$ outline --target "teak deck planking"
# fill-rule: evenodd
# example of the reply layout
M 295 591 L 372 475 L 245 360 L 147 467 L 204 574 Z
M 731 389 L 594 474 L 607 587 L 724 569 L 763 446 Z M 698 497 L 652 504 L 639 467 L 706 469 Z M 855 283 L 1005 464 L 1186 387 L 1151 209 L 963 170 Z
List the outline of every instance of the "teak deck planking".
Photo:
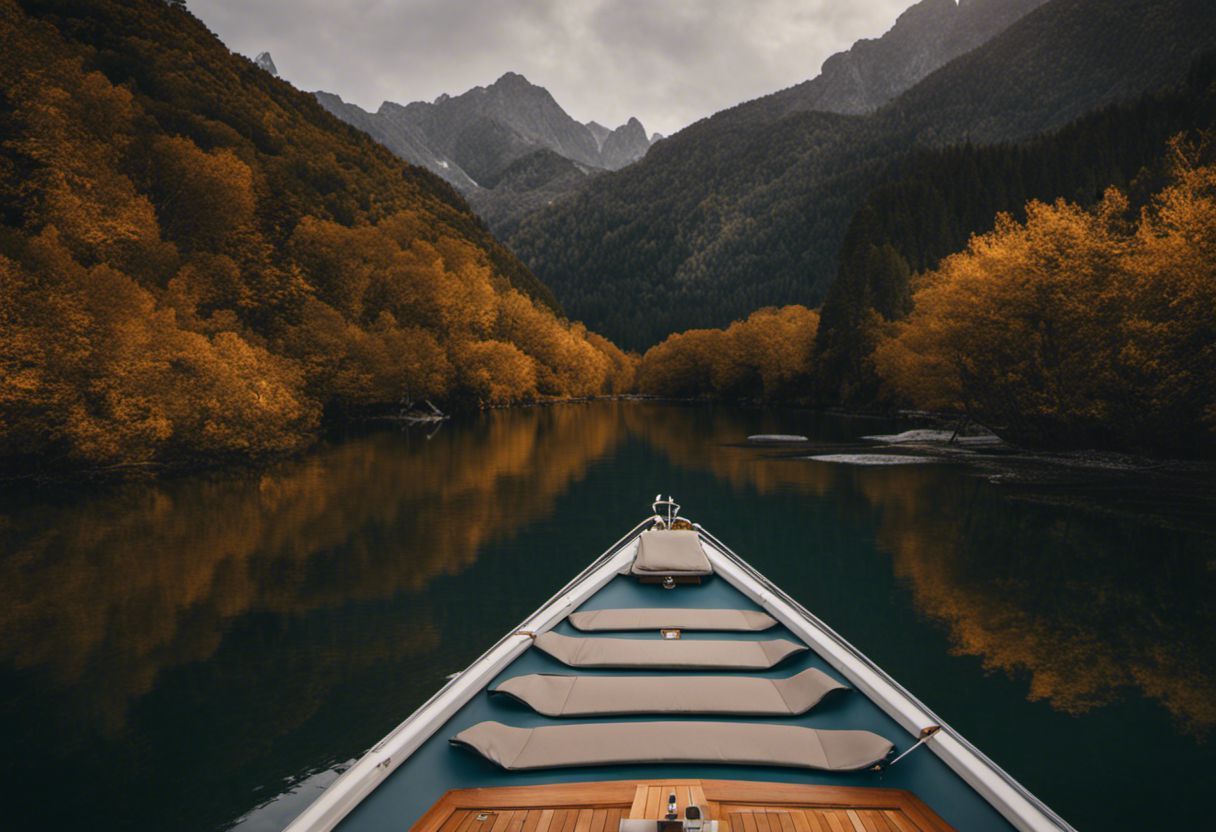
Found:
M 662 819 L 666 814 L 669 796 L 674 793 L 680 818 L 688 805 L 701 805 L 707 818 L 720 821 L 719 832 L 954 832 L 953 828 L 910 792 L 894 789 L 818 786 L 742 781 L 692 780 L 642 781 L 631 780 L 455 790 L 447 792 L 414 826 L 412 832 L 616 832 L 621 819 Z

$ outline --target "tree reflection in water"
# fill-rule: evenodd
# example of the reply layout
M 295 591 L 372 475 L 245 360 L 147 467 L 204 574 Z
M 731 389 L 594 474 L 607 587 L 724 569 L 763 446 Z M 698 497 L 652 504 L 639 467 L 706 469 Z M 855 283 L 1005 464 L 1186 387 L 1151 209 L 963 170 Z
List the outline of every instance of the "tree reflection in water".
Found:
M 421 592 L 436 575 L 458 573 L 475 561 L 480 546 L 550 513 L 555 499 L 621 439 L 611 408 L 556 407 L 495 412 L 471 425 L 439 432 L 431 441 L 414 434 L 380 433 L 344 442 L 253 476 L 212 476 L 127 486 L 115 493 L 54 504 L 13 505 L 0 518 L 0 633 L 0 662 L 16 670 L 36 669 L 54 691 L 78 689 L 81 703 L 111 732 L 121 728 L 128 702 L 152 689 L 162 668 L 202 660 L 215 652 L 231 620 L 257 611 L 295 616 L 348 603 Z M 426 650 L 434 641 L 433 629 L 418 620 L 393 619 L 402 627 L 393 650 Z
M 889 472 L 864 471 L 857 478 L 857 486 L 882 516 L 878 537 L 880 546 L 891 553 L 896 574 L 911 585 L 917 609 L 948 626 L 955 651 L 980 657 L 985 668 L 1029 676 L 1028 698 L 1074 715 L 1114 702 L 1130 687 L 1162 703 L 1186 731 L 1202 737 L 1216 725 L 1216 607 L 1212 593 L 1213 577 L 1201 537 L 1170 530 L 1142 517 L 1080 516 L 1075 506 L 1022 500 L 1016 512 L 1009 509 L 1010 495 L 985 482 L 941 475 L 931 470 L 905 466 Z
M 254 786 L 276 795 L 284 781 L 358 752 L 502 632 L 503 620 L 559 586 L 612 532 L 557 513 L 559 499 L 595 506 L 619 493 L 641 493 L 679 475 L 722 509 L 751 512 L 776 503 L 819 510 L 854 547 L 878 547 L 880 570 L 904 584 L 915 614 L 947 630 L 936 650 L 977 657 L 985 669 L 1009 675 L 1025 697 L 1067 714 L 1088 713 L 1136 696 L 1159 700 L 1181 730 L 1201 739 L 1216 725 L 1216 580 L 1211 512 L 1186 528 L 1155 511 L 1107 511 L 1111 489 L 1145 487 L 1105 483 L 1086 501 L 1065 489 L 997 486 L 962 465 L 863 468 L 787 458 L 787 450 L 742 445 L 746 435 L 800 425 L 819 442 L 850 441 L 869 428 L 825 417 L 627 402 L 596 403 L 491 412 L 446 426 L 433 437 L 389 431 L 349 438 L 264 471 L 198 476 L 89 494 L 3 496 L 0 509 L 0 728 L 13 745 L 0 779 L 50 820 L 76 824 L 118 811 L 108 795 L 133 793 L 142 807 L 123 828 L 171 819 L 179 828 L 210 828 L 248 811 Z M 39 789 L 66 761 L 87 776 L 96 811 L 73 810 Z M 838 589 L 879 610 L 891 588 L 863 585 L 874 576 L 840 568 Z M 790 565 L 786 578 L 819 580 L 821 563 Z M 537 534 L 549 551 L 511 549 L 512 540 Z M 172 768 L 184 748 L 193 760 L 186 776 Z M 780 545 L 765 569 L 798 556 Z M 786 539 L 805 534 L 806 526 L 790 521 Z M 588 545 L 561 555 L 559 539 Z M 765 522 L 784 522 L 776 509 Z
M 745 413 L 720 409 L 692 420 L 683 408 L 637 408 L 626 413 L 626 423 L 676 464 L 703 468 L 735 489 L 750 488 L 762 495 L 791 490 L 808 497 L 830 495 L 843 506 L 862 502 L 875 519 L 877 544 L 890 555 L 896 575 L 911 587 L 918 612 L 947 626 L 955 652 L 979 657 L 986 669 L 1030 677 L 1027 697 L 1072 715 L 1115 702 L 1127 688 L 1162 702 L 1187 733 L 1204 738 L 1216 724 L 1216 575 L 1213 571 L 1216 529 L 1176 528 L 1168 514 L 1109 511 L 1111 483 L 1101 483 L 1095 500 L 1071 500 L 1030 487 L 1006 488 L 950 468 L 922 465 L 863 467 L 787 459 L 756 448 L 734 447 L 750 428 Z

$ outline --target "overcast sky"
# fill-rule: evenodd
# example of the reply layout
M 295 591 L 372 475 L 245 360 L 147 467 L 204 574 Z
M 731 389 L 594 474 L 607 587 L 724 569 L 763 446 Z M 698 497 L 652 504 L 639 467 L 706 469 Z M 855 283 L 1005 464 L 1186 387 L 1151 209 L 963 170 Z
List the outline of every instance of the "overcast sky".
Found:
M 188 0 L 189 8 L 235 51 L 250 56 L 269 50 L 282 76 L 303 90 L 327 90 L 372 111 L 385 99 L 403 103 L 490 84 L 506 71 L 516 71 L 549 90 L 563 108 L 579 121 L 596 120 L 612 128 L 636 114 L 648 130 L 668 134 L 720 109 L 814 77 L 825 58 L 860 38 L 880 36 L 913 0 Z

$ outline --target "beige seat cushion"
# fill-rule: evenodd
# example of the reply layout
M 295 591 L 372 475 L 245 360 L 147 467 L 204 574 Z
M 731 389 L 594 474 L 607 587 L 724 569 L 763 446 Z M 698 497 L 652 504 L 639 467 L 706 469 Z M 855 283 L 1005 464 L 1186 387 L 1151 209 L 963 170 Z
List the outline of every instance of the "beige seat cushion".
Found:
M 698 532 L 687 530 L 649 530 L 642 533 L 639 538 L 638 551 L 631 569 L 632 574 L 642 576 L 700 576 L 712 574 L 712 568 L 701 546 Z
M 520 675 L 503 681 L 491 692 L 509 695 L 523 702 L 539 713 L 551 717 L 599 716 L 629 714 L 723 714 L 757 716 L 787 716 L 803 714 L 813 707 L 829 692 L 847 688 L 818 669 L 811 668 L 784 679 L 740 676 L 583 676 L 549 674 Z
M 727 631 L 763 631 L 776 625 L 777 621 L 763 611 L 735 609 L 671 609 L 635 608 L 631 609 L 610 609 L 575 612 L 569 616 L 570 623 L 579 631 L 611 631 L 656 630 L 667 628 L 675 628 L 684 630 Z
M 634 668 L 760 670 L 771 668 L 791 655 L 807 650 L 805 646 L 783 639 L 762 641 L 677 639 L 582 638 L 547 632 L 536 637 L 535 646 L 567 665 L 590 668 Z
M 468 747 L 507 770 L 516 770 L 620 764 L 673 763 L 704 763 L 778 766 L 837 771 L 862 770 L 888 757 L 893 743 L 871 732 L 855 730 L 822 730 L 786 725 L 740 722 L 671 722 L 595 723 L 521 728 L 490 721 L 471 726 L 453 737 L 451 743 Z

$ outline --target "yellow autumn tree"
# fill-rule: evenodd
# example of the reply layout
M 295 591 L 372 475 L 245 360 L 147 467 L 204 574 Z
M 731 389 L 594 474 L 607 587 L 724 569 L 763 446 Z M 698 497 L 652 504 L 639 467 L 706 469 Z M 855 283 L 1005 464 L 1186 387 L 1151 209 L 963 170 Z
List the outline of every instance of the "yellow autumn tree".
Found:
M 1216 345 L 1211 310 L 1216 307 L 1216 173 L 1211 165 L 1198 164 L 1198 151 L 1180 140 L 1174 143 L 1174 180 L 1135 221 L 1128 219 L 1127 197 L 1112 189 L 1092 211 L 1066 202 L 1028 204 L 1025 223 L 1000 215 L 993 231 L 973 238 L 968 248 L 917 280 L 910 317 L 891 326 L 873 356 L 881 379 L 903 400 L 923 408 L 962 410 L 1020 440 L 1049 445 L 1093 444 L 1194 450 L 1197 443 L 1210 443 Z
M 12 119 L 26 128 L 12 140 L 12 147 L 34 166 L 23 182 L 21 196 L 37 226 L 55 226 L 60 241 L 84 264 L 106 262 L 121 269 L 160 265 L 173 257 L 172 250 L 162 244 L 154 206 L 119 167 L 130 141 L 129 132 L 135 114 L 130 91 L 112 85 L 98 72 L 81 73 L 64 69 L 72 86 L 34 86 L 37 77 L 21 79 L 9 96 L 17 105 Z
M 1143 213 L 1128 260 L 1128 270 L 1133 278 L 1129 288 L 1135 300 L 1124 326 L 1125 341 L 1119 354 L 1130 386 L 1136 391 L 1135 407 L 1149 418 L 1143 432 L 1184 428 L 1189 434 L 1203 425 L 1209 435 L 1216 430 L 1216 300 L 1216 164 L 1201 162 L 1213 149 L 1210 144 L 1192 142 L 1178 137 L 1170 145 L 1173 180 Z
M 585 331 L 584 336 L 589 344 L 604 355 L 608 361 L 608 374 L 602 392 L 606 394 L 619 395 L 633 392 L 636 384 L 636 375 L 639 358 L 636 353 L 626 353 L 609 340 L 593 332 Z
M 779 399 L 796 397 L 809 380 L 811 353 L 818 326 L 818 313 L 798 304 L 784 307 L 757 310 L 744 320 L 735 322 L 725 329 L 691 330 L 673 335 L 643 354 L 637 369 L 638 386 L 643 392 L 653 395 L 684 397 L 709 396 L 731 399 Z
M 645 352 L 640 360 L 637 372 L 638 386 L 641 392 L 657 396 L 681 398 L 708 395 L 712 390 L 711 377 L 714 351 L 720 343 L 722 330 L 695 329 L 674 334 Z
M 512 343 L 494 340 L 468 342 L 458 346 L 456 353 L 462 383 L 476 398 L 478 404 L 484 406 L 499 405 L 532 398 L 537 394 L 536 362 Z
M 587 342 L 582 325 L 570 326 L 557 319 L 548 311 L 539 309 L 531 300 L 515 290 L 509 290 L 501 297 L 496 331 L 502 339 L 516 345 L 537 363 L 537 388 L 542 394 L 563 397 L 596 395 L 604 389 L 611 369 L 611 359 Z
M 251 167 L 230 150 L 221 148 L 206 152 L 188 138 L 177 136 L 159 136 L 152 143 L 153 191 L 161 226 L 168 236 L 187 250 L 201 249 L 208 251 L 252 247 L 256 201 Z
M 285 451 L 303 444 L 317 420 L 316 407 L 303 396 L 301 376 L 292 363 L 245 341 L 233 331 L 208 336 L 180 329 L 174 311 L 158 306 L 152 295 L 127 276 L 104 264 L 87 269 L 76 262 L 51 228 L 28 244 L 23 263 L 0 257 L 0 379 L 3 449 L 9 457 L 40 452 L 48 463 L 83 463 L 96 466 L 126 466 L 229 454 L 248 456 Z
M 236 330 L 239 326 L 234 310 L 249 307 L 254 301 L 251 295 L 251 288 L 242 278 L 238 264 L 227 255 L 200 252 L 193 255 L 170 280 L 162 299 L 164 303 L 175 310 L 179 322 L 188 329 L 210 332 L 228 330 Z
M 713 386 L 718 395 L 730 398 L 776 398 L 792 392 L 793 382 L 808 377 L 808 364 L 818 325 L 818 313 L 799 305 L 793 305 L 780 308 L 766 308 L 752 313 L 746 320 L 733 323 L 723 333 L 721 347 L 716 350 L 711 374 Z
M 371 227 L 350 228 L 337 223 L 309 216 L 303 218 L 294 230 L 288 243 L 290 254 L 316 291 L 317 297 L 347 317 L 357 319 L 363 315 L 365 295 L 373 282 L 381 283 L 390 278 L 384 273 L 390 271 L 400 250 L 394 243 Z

